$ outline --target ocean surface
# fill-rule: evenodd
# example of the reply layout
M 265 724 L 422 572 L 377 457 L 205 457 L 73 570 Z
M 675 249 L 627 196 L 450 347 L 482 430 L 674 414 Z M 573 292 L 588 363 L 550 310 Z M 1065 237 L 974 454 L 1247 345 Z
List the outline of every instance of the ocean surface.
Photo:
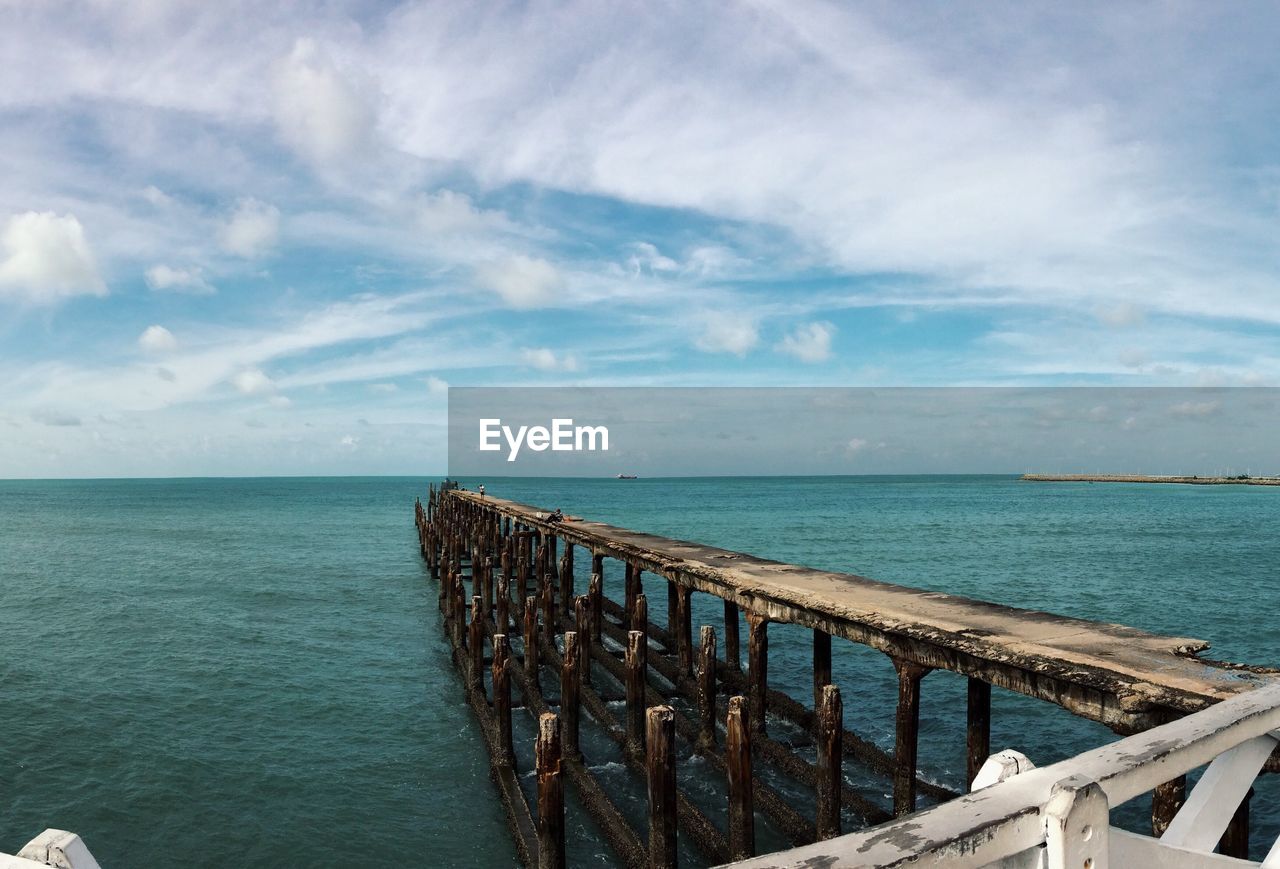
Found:
M 484 755 L 441 634 L 435 594 L 416 548 L 411 506 L 428 478 L 293 478 L 94 481 L 0 481 L 0 851 L 13 851 L 48 826 L 78 831 L 106 869 L 170 866 L 340 866 L 356 860 L 407 866 L 509 866 L 515 859 Z M 909 585 L 1212 641 L 1211 657 L 1280 665 L 1280 632 L 1271 623 L 1280 606 L 1280 491 L 1265 488 L 1020 482 L 1010 476 L 588 480 L 481 480 L 490 493 L 638 529 Z M 1053 706 L 993 691 L 993 748 L 1016 747 L 1043 765 L 1115 737 Z M 891 749 L 895 676 L 885 656 L 836 640 L 834 676 L 844 691 L 848 725 Z M 936 672 L 923 682 L 921 772 L 955 788 L 961 784 L 964 761 L 964 679 Z M 810 689 L 808 632 L 770 627 L 770 682 L 801 697 Z M 1253 802 L 1255 859 L 1280 831 L 1280 789 L 1268 775 Z M 574 862 L 603 862 L 587 828 L 570 831 Z M 695 595 L 695 623 L 719 624 L 719 602 Z M 849 770 L 850 780 L 887 805 L 889 785 Z M 654 618 L 663 618 L 665 595 L 656 585 L 649 596 Z M 1146 806 L 1134 806 L 1117 817 L 1136 826 Z

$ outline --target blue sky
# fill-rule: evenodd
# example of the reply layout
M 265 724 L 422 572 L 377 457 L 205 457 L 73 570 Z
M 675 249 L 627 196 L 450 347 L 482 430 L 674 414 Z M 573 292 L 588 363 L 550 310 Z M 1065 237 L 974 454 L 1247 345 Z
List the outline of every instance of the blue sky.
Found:
M 1280 14 L 1272 4 L 1236 4 L 1228 17 L 1203 4 L 1090 4 L 560 3 L 362 3 L 6 2 L 0 17 L 0 476 L 433 473 L 444 470 L 446 385 L 968 385 L 981 384 L 1276 385 L 1280 379 L 1280 84 L 1273 43 Z

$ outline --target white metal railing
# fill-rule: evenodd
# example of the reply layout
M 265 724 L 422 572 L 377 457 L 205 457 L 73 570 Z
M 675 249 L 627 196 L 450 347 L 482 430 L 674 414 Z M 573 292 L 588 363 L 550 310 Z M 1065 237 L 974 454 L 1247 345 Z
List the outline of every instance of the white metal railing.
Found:
M 1280 869 L 1280 841 L 1261 864 L 1212 853 L 1274 747 L 1280 742 L 1280 681 L 1267 681 L 1263 686 L 1194 714 L 1039 769 L 1017 752 L 1003 752 L 988 759 L 971 793 L 941 805 L 860 832 L 734 864 L 745 867 L 946 867 L 950 869 L 993 866 L 1003 869 L 1145 869 L 1190 869 L 1256 866 Z M 1111 809 L 1207 763 L 1208 767 L 1160 839 L 1134 834 L 1110 826 Z

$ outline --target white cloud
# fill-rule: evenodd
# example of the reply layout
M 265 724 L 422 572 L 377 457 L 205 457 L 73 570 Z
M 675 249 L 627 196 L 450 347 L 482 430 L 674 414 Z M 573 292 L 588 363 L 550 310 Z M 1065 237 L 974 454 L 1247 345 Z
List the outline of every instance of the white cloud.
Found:
M 231 378 L 232 385 L 241 393 L 247 395 L 257 395 L 274 393 L 276 388 L 274 381 L 258 368 L 250 368 L 239 372 Z
M 868 445 L 868 441 L 866 439 L 854 437 L 850 439 L 846 445 L 846 452 L 851 454 L 859 452 L 865 449 Z
M 200 267 L 176 268 L 163 264 L 157 264 L 148 268 L 144 274 L 147 285 L 154 291 L 171 292 L 195 295 L 213 295 L 217 290 L 206 280 Z
M 168 329 L 159 325 L 151 325 L 138 337 L 138 345 L 145 351 L 151 353 L 164 353 L 176 350 L 178 345 L 175 337 Z
M 399 387 L 393 383 L 373 383 L 368 386 L 369 391 L 373 393 L 385 395 L 395 393 L 399 391 Z
M 676 272 L 680 267 L 676 261 L 662 254 L 655 245 L 647 242 L 639 242 L 630 245 L 631 252 L 627 260 L 627 268 L 634 274 L 639 274 L 643 269 L 652 272 Z
M 476 206 L 469 195 L 446 189 L 421 197 L 416 204 L 415 215 L 419 226 L 430 235 L 449 235 L 494 230 L 510 231 L 515 227 L 504 212 L 482 209 Z
M 27 212 L 10 217 L 0 237 L 0 298 L 7 296 L 38 304 L 47 304 L 75 295 L 105 295 L 107 291 L 87 242 L 80 221 L 73 215 L 60 216 L 52 212 Z
M 448 382 L 436 376 L 428 376 L 425 382 L 427 386 L 429 393 L 433 395 L 441 395 L 446 394 L 449 387 Z
M 526 348 L 522 350 L 522 358 L 526 364 L 539 370 L 572 372 L 578 370 L 578 363 L 577 358 L 569 354 L 557 355 L 552 349 L 545 348 Z
M 556 267 L 544 259 L 520 255 L 514 255 L 482 266 L 476 270 L 477 281 L 485 288 L 498 294 L 508 306 L 524 309 L 540 307 L 555 301 L 558 290 L 563 286 L 563 278 Z
M 236 209 L 221 228 L 220 241 L 223 249 L 235 255 L 247 258 L 260 258 L 271 252 L 277 244 L 280 224 L 280 212 L 276 207 L 249 197 L 238 200 Z
M 697 347 L 705 352 L 726 353 L 742 356 L 755 347 L 758 341 L 758 329 L 755 318 L 747 314 L 733 313 L 718 313 L 704 315 L 704 329 L 695 342 Z
M 141 195 L 154 207 L 160 209 L 167 208 L 174 205 L 174 199 L 154 185 L 149 185 L 142 190 Z
M 808 323 L 798 327 L 779 342 L 774 348 L 779 352 L 793 357 L 803 362 L 814 363 L 825 361 L 831 357 L 831 342 L 836 329 L 834 325 L 826 321 Z
M 325 163 L 352 158 L 370 143 L 377 118 L 359 88 L 312 39 L 296 40 L 290 55 L 278 64 L 274 78 L 274 118 L 281 137 L 286 144 L 314 162 Z

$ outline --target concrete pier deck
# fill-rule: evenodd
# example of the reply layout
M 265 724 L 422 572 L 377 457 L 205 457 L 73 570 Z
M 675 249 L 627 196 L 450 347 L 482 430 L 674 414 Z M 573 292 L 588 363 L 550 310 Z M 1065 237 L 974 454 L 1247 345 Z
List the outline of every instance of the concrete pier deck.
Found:
M 1210 643 L 1199 639 L 1163 636 L 1128 627 L 1015 608 L 942 593 L 904 587 L 862 577 L 772 561 L 737 552 L 572 518 L 563 522 L 547 522 L 548 510 L 459 490 L 451 495 L 596 553 L 618 558 L 693 590 L 710 593 L 770 621 L 799 624 L 878 649 L 894 659 L 928 669 L 944 669 L 1053 703 L 1124 733 L 1141 731 L 1179 714 L 1195 711 L 1258 686 L 1265 676 L 1245 667 L 1236 668 L 1197 657 Z
M 1154 483 L 1200 485 L 1233 485 L 1280 486 L 1280 477 L 1268 476 L 1252 477 L 1165 475 L 1121 474 L 1052 474 L 1028 473 L 1021 476 L 1020 480 L 1035 482 L 1102 482 L 1125 483 Z

